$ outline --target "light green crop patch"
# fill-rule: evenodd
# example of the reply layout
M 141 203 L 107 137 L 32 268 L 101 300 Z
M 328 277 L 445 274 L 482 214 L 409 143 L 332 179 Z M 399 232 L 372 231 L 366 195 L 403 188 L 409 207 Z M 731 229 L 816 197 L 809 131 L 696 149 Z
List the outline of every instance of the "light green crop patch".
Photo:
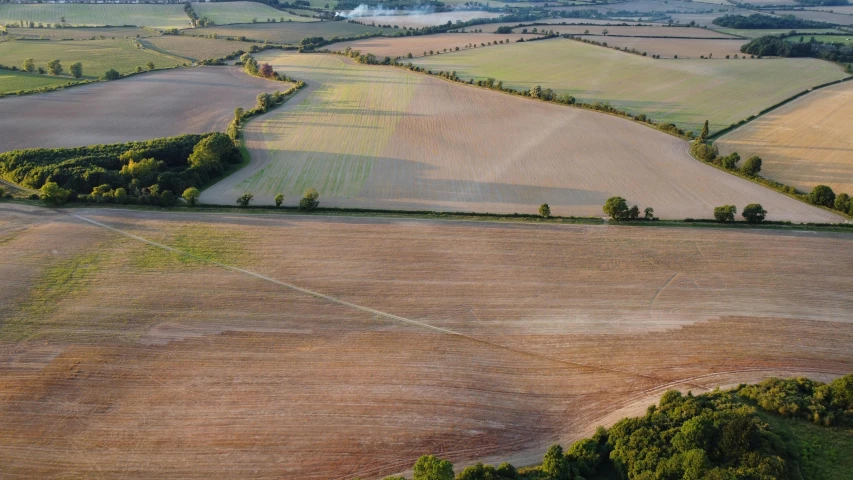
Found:
M 237 264 L 244 264 L 249 260 L 249 255 L 245 247 L 244 235 L 238 232 L 230 231 L 226 232 L 221 229 L 208 226 L 192 225 L 180 228 L 175 234 L 164 240 L 160 240 L 156 242 L 177 250 L 173 251 L 152 245 L 145 245 L 131 259 L 131 265 L 136 268 L 155 269 L 164 269 L 184 267 L 199 267 L 211 261 L 230 265 Z
M 11 318 L 0 327 L 0 339 L 18 341 L 34 337 L 41 328 L 50 324 L 54 313 L 58 311 L 61 303 L 64 299 L 80 294 L 88 290 L 94 276 L 98 273 L 102 257 L 98 254 L 86 253 L 62 260 L 47 268 L 31 289 L 27 298 L 22 304 L 19 313 Z

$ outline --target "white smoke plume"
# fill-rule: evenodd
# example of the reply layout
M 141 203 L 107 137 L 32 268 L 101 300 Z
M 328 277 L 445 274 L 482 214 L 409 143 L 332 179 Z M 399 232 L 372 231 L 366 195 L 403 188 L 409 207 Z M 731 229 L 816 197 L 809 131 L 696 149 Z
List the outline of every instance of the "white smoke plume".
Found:
M 342 17 L 348 19 L 363 17 L 388 16 L 407 15 L 420 15 L 434 13 L 434 8 L 430 6 L 425 6 L 422 8 L 402 10 L 392 9 L 387 9 L 380 5 L 372 7 L 362 4 L 352 10 L 335 12 L 336 17 Z

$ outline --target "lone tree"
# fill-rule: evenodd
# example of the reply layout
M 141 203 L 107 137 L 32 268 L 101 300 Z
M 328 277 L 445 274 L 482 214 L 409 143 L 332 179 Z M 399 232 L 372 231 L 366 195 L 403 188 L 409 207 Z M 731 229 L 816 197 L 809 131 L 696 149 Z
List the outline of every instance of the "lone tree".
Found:
M 197 205 L 200 194 L 199 190 L 194 187 L 190 187 L 183 192 L 182 196 L 187 202 L 191 206 Z
M 73 77 L 76 78 L 81 78 L 83 74 L 83 68 L 82 63 L 78 62 L 73 64 L 70 67 L 70 71 Z
M 453 466 L 451 462 L 438 458 L 433 455 L 424 455 L 417 460 L 413 467 L 413 480 L 454 480 L 454 475 Z
M 542 93 L 541 86 L 539 85 L 535 85 L 531 88 L 530 92 L 530 96 L 534 98 L 540 98 Z
M 106 71 L 103 77 L 106 80 L 115 80 L 119 78 L 120 74 L 117 70 L 113 69 L 109 69 L 111 70 Z
M 808 199 L 811 204 L 829 207 L 834 207 L 835 194 L 830 187 L 823 185 L 816 185 L 810 193 Z
M 266 63 L 262 63 L 259 70 L 259 75 L 265 78 L 272 78 L 274 75 L 274 70 L 273 68 L 270 64 Z
M 274 198 L 276 207 L 281 207 L 284 198 L 283 194 L 279 194 Z
M 700 142 L 705 142 L 709 133 L 709 123 L 707 119 L 704 123 L 702 130 L 697 140 Z
M 48 69 L 48 73 L 51 75 L 60 75 L 63 70 L 60 60 L 56 59 L 50 61 L 47 65 Z
M 735 220 L 735 214 L 737 213 L 736 206 L 732 205 L 725 205 L 714 208 L 714 216 L 717 221 L 722 222 L 731 222 Z
M 608 199 L 603 207 L 603 212 L 609 215 L 611 220 L 624 220 L 628 219 L 629 211 L 626 200 L 624 198 L 616 196 Z
M 42 200 L 49 204 L 60 205 L 66 202 L 71 192 L 68 190 L 60 188 L 56 182 L 46 182 L 42 187 L 40 191 Z
M 27 72 L 34 72 L 36 68 L 35 65 L 34 60 L 31 58 L 27 58 L 23 63 L 22 69 Z
M 842 212 L 847 213 L 850 209 L 853 204 L 849 195 L 845 193 L 841 193 L 836 196 L 834 203 L 834 208 Z
M 631 220 L 635 220 L 639 218 L 639 213 L 640 213 L 639 209 L 637 205 L 633 205 L 628 211 L 628 219 Z
M 539 212 L 540 216 L 546 218 L 550 217 L 551 213 L 549 205 L 547 203 L 543 203 L 539 208 Z
M 249 193 L 245 193 L 237 199 L 236 203 L 240 206 L 243 207 L 248 207 L 253 198 L 253 194 Z
M 316 189 L 312 188 L 308 188 L 305 192 L 299 204 L 299 209 L 302 210 L 309 211 L 317 208 L 319 204 L 318 197 L 319 199 L 319 194 Z
M 151 71 L 155 69 L 155 65 L 152 61 L 148 61 L 150 62 L 147 62 L 146 66 L 149 71 Z
M 748 223 L 754 224 L 761 223 L 765 219 L 767 212 L 760 204 L 749 204 L 743 209 L 742 216 L 746 219 Z
M 647 220 L 654 220 L 654 209 L 651 207 L 647 207 L 644 211 L 644 219 Z
M 762 159 L 755 155 L 748 158 L 741 167 L 741 171 L 745 174 L 750 176 L 754 176 L 758 174 L 761 170 L 762 164 Z

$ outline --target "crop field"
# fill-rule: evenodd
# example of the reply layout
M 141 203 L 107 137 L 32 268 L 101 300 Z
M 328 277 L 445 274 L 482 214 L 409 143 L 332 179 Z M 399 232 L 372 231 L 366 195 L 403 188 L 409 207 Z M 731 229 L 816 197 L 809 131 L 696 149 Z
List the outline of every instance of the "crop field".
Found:
M 67 40 L 115 39 L 120 38 L 131 38 L 155 36 L 159 34 L 155 31 L 134 27 L 98 27 L 84 28 L 63 28 L 59 29 L 49 28 L 9 28 L 9 35 L 17 38 L 34 39 Z
M 510 460 L 520 466 L 538 461 L 549 443 L 573 441 L 621 415 L 642 413 L 666 388 L 702 390 L 779 375 L 805 374 L 822 380 L 853 370 L 853 326 L 848 315 L 853 287 L 853 240 L 847 234 L 592 226 L 566 226 L 287 216 L 217 215 L 97 210 L 51 210 L 0 203 L 0 314 L 5 320 L 0 331 L 0 416 L 0 470 L 4 475 L 41 478 L 115 476 L 210 478 L 376 479 L 408 469 L 418 455 L 431 451 L 462 465 L 478 460 Z M 82 219 L 243 270 L 233 270 L 170 253 Z
M 241 1 L 233 2 L 209 3 L 193 3 L 193 9 L 200 18 L 207 17 L 218 25 L 242 23 L 265 22 L 269 19 L 274 19 L 277 23 L 282 17 L 287 22 L 312 22 L 316 19 L 302 17 L 278 10 L 258 2 Z
M 184 58 L 195 62 L 207 59 L 223 57 L 239 50 L 248 52 L 253 43 L 222 40 L 196 37 L 167 35 L 140 40 L 144 47 L 159 52 Z
M 818 11 L 811 11 L 807 10 L 803 11 L 797 10 L 786 12 L 786 13 L 790 13 L 798 18 L 823 22 L 845 26 L 849 26 L 853 25 L 853 15 Z
M 289 44 L 298 45 L 302 39 L 309 37 L 323 37 L 327 39 L 338 37 L 342 38 L 368 34 L 377 32 L 392 33 L 398 30 L 366 26 L 359 24 L 342 21 L 332 22 L 324 21 L 322 22 L 303 22 L 279 23 L 221 26 L 210 27 L 194 29 L 183 32 L 192 35 L 209 35 L 216 34 L 223 37 L 231 37 L 235 38 L 244 37 L 251 40 L 266 41 L 273 43 Z
M 332 44 L 325 47 L 331 51 L 343 51 L 348 47 L 366 53 L 372 53 L 380 57 L 389 56 L 393 57 L 398 56 L 404 57 L 409 53 L 416 57 L 424 56 L 424 52 L 432 51 L 441 52 L 445 50 L 452 51 L 457 47 L 461 50 L 468 49 L 470 45 L 476 45 L 469 48 L 482 48 L 484 43 L 488 48 L 490 43 L 496 44 L 500 41 L 508 44 L 523 39 L 535 38 L 539 35 L 471 33 L 444 33 L 446 34 L 424 35 L 398 38 L 380 37 Z
M 283 84 L 248 76 L 236 67 L 200 67 L 142 74 L 112 82 L 105 82 L 75 87 L 71 89 L 24 97 L 9 97 L 0 99 L 0 145 L 4 151 L 25 148 L 96 145 L 171 136 L 187 133 L 202 133 L 225 130 L 236 107 L 250 108 L 255 105 L 257 94 L 283 88 Z M 85 111 L 87 122 L 79 121 Z
M 838 221 L 837 217 L 697 162 L 690 157 L 684 141 L 633 122 L 603 114 L 519 98 L 395 69 L 354 64 L 337 55 L 265 53 L 256 58 L 308 83 L 308 88 L 279 108 L 247 124 L 244 139 L 253 159 L 250 165 L 203 191 L 201 201 L 229 205 L 245 192 L 252 192 L 258 204 L 271 204 L 279 192 L 291 203 L 296 203 L 305 189 L 313 187 L 320 191 L 322 205 L 373 208 L 535 213 L 541 203 L 548 203 L 555 215 L 601 215 L 601 206 L 611 195 L 621 195 L 643 208 L 651 205 L 661 218 L 710 218 L 714 205 L 762 203 L 775 219 Z
M 556 33 L 565 34 L 581 35 L 588 31 L 590 35 L 636 36 L 643 37 L 669 37 L 692 38 L 731 38 L 731 36 L 716 31 L 700 28 L 678 27 L 650 26 L 607 26 L 585 25 L 550 25 L 548 26 L 538 26 L 538 30 L 552 30 Z M 517 34 L 526 28 L 529 32 L 533 27 L 522 27 L 514 29 Z M 604 34 L 605 30 L 609 33 Z
M 762 175 L 806 191 L 819 184 L 829 185 L 837 193 L 853 193 L 853 146 L 850 141 L 850 127 L 853 115 L 853 83 L 846 82 L 815 91 L 775 110 L 725 135 L 715 142 L 724 152 L 735 151 L 749 155 L 758 154 L 763 160 Z
M 599 42 L 606 42 L 609 47 L 615 47 L 633 49 L 642 52 L 647 52 L 649 56 L 655 54 L 667 59 L 677 58 L 682 59 L 698 59 L 702 56 L 714 59 L 724 59 L 728 55 L 733 58 L 735 54 L 741 57 L 740 46 L 748 41 L 741 39 L 701 39 L 667 38 L 617 37 L 606 36 L 608 37 L 584 37 Z
M 73 80 L 69 72 L 70 66 L 78 61 L 83 64 L 83 78 L 100 78 L 108 69 L 114 69 L 122 73 L 132 72 L 139 66 L 144 67 L 150 61 L 158 67 L 174 66 L 183 63 L 182 60 L 155 52 L 137 48 L 131 39 L 120 39 L 118 40 L 49 41 L 17 41 L 0 43 L 0 64 L 21 66 L 26 58 L 32 58 L 37 67 L 47 68 L 47 63 L 54 59 L 60 59 L 66 80 Z
M 538 24 L 548 24 L 547 29 L 553 28 L 551 26 L 562 26 L 575 25 L 584 26 L 595 28 L 603 28 L 603 26 L 623 26 L 634 25 L 638 22 L 626 22 L 611 20 L 581 19 L 562 18 L 558 19 L 539 19 L 534 22 Z M 494 33 L 498 27 L 503 26 L 532 29 L 534 26 L 516 27 L 521 23 L 532 23 L 530 22 L 505 22 L 503 23 L 493 23 L 473 26 L 468 28 L 482 28 L 485 33 Z M 537 28 L 542 29 L 544 25 L 536 25 Z
M 529 89 L 535 84 L 561 92 L 566 92 L 585 102 L 607 102 L 635 114 L 644 113 L 657 122 L 671 122 L 686 130 L 698 131 L 705 120 L 709 120 L 712 132 L 724 128 L 810 87 L 847 77 L 841 68 L 829 62 L 805 58 L 719 61 L 691 60 L 662 62 L 653 59 L 569 40 L 555 39 L 511 45 L 496 49 L 477 49 L 418 59 L 417 65 L 436 71 L 456 71 L 460 77 L 478 79 L 492 77 L 518 89 Z
M 35 73 L 28 73 L 5 70 L 0 70 L 0 93 L 5 94 L 13 93 L 24 90 L 30 90 L 45 87 L 50 87 L 68 84 L 75 80 L 67 77 L 57 77 L 45 75 L 39 75 Z M 0 104 L 0 111 L 2 111 L 2 104 Z
M 748 38 L 756 38 L 769 35 L 773 35 L 788 34 L 792 29 L 737 29 L 716 27 L 715 30 L 722 33 L 727 33 L 732 35 L 736 35 Z M 831 29 L 807 29 L 801 31 L 797 29 L 798 35 L 816 35 L 830 33 L 841 33 L 841 30 Z
M 372 16 L 358 17 L 353 20 L 369 26 L 373 24 L 378 25 L 387 25 L 412 28 L 419 28 L 427 26 L 440 25 L 445 25 L 448 21 L 455 23 L 458 21 L 468 21 L 481 18 L 495 18 L 501 16 L 501 14 L 491 12 L 471 11 L 455 11 L 449 12 L 414 15 Z M 469 28 L 481 28 L 480 26 Z
M 186 27 L 190 25 L 190 21 L 181 4 L 117 4 L 113 5 L 73 4 L 0 4 L 0 24 L 6 24 L 17 23 L 21 21 L 49 24 L 60 23 L 62 16 L 71 26 L 123 26 L 127 25 L 160 28 L 175 28 Z

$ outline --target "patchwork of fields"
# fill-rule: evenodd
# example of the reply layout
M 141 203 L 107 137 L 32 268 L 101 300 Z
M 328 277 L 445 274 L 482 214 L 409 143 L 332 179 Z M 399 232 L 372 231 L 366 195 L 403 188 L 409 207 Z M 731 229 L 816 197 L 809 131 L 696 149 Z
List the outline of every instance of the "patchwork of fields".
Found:
M 282 19 L 286 22 L 311 22 L 316 20 L 308 18 L 290 14 L 258 2 L 242 1 L 232 2 L 210 2 L 192 3 L 193 9 L 200 18 L 208 18 L 218 25 L 243 23 L 264 22 L 271 20 L 278 22 Z
M 815 186 L 821 184 L 828 185 L 837 193 L 853 193 L 853 144 L 851 140 L 850 127 L 853 120 L 853 82 L 846 82 L 815 91 L 775 110 L 725 135 L 715 142 L 723 152 L 739 151 L 741 155 L 759 155 L 763 160 L 762 175 L 795 187 L 803 191 L 809 191 Z
M 17 41 L 0 43 L 0 64 L 14 65 L 20 68 L 26 59 L 32 58 L 37 67 L 47 68 L 47 63 L 54 59 L 60 59 L 66 80 L 74 80 L 69 71 L 71 65 L 79 61 L 83 67 L 83 78 L 101 78 L 108 69 L 114 69 L 122 73 L 134 72 L 138 66 L 144 67 L 150 61 L 158 67 L 170 67 L 184 63 L 182 59 L 139 48 L 129 39 L 117 39 L 119 40 L 47 41 Z
M 0 236 L 0 314 L 7 320 L 0 330 L 0 416 L 0 463 L 5 474 L 29 476 L 150 476 L 323 479 L 359 477 L 374 480 L 406 469 L 424 452 L 433 452 L 462 465 L 478 460 L 509 460 L 519 465 L 537 461 L 548 444 L 569 442 L 625 414 L 640 414 L 667 388 L 697 391 L 771 376 L 805 374 L 820 379 L 852 371 L 853 324 L 848 316 L 853 260 L 850 235 L 706 229 L 559 226 L 347 218 L 185 214 L 98 210 L 55 211 L 4 204 Z M 245 270 L 235 271 L 184 258 L 71 216 L 78 215 L 140 237 Z
M 178 28 L 190 26 L 190 21 L 181 4 L 66 4 L 8 4 L 0 4 L 0 24 L 10 24 L 22 21 L 49 24 L 60 23 L 63 16 L 66 23 L 73 26 L 102 26 L 106 25 L 119 26 L 144 26 L 156 28 Z
M 537 84 L 556 91 L 570 93 L 583 102 L 606 102 L 635 114 L 644 113 L 657 122 L 671 122 L 686 130 L 698 132 L 705 120 L 709 121 L 712 132 L 724 128 L 810 87 L 847 77 L 840 67 L 828 62 L 805 58 L 715 61 L 693 60 L 664 62 L 570 40 L 555 39 L 513 45 L 497 49 L 480 49 L 418 59 L 417 65 L 436 71 L 456 71 L 459 77 L 481 79 L 490 77 L 503 81 L 504 85 L 526 90 Z
M 103 27 L 81 28 L 76 27 L 74 28 L 9 28 L 9 35 L 16 38 L 33 39 L 70 40 L 108 39 L 145 37 L 157 35 L 156 31 L 135 27 Z
M 733 59 L 736 54 L 739 58 L 742 54 L 739 47 L 748 41 L 741 39 L 695 39 L 673 38 L 656 38 L 596 36 L 583 38 L 598 42 L 606 42 L 608 47 L 614 47 L 632 49 L 651 55 L 658 55 L 663 59 L 677 59 L 681 60 L 698 59 L 702 57 L 716 59 L 724 59 L 727 55 Z
M 275 43 L 298 45 L 302 39 L 309 37 L 322 37 L 329 39 L 349 37 L 368 34 L 377 32 L 392 33 L 398 30 L 367 26 L 343 21 L 335 22 L 317 22 L 264 23 L 245 25 L 216 26 L 183 31 L 191 35 L 209 35 L 216 34 L 220 36 L 237 38 L 244 37 L 251 40 L 264 41 Z
M 235 107 L 251 108 L 256 102 L 257 94 L 283 88 L 283 84 L 245 75 L 238 67 L 199 67 L 142 74 L 117 81 L 79 86 L 70 89 L 32 96 L 0 98 L 0 143 L 3 151 L 26 148 L 95 145 L 165 137 L 188 133 L 202 133 L 224 130 L 232 119 Z M 79 120 L 84 113 L 86 121 Z M 16 115 L 24 111 L 27 115 Z
M 643 208 L 651 205 L 661 218 L 708 218 L 716 205 L 732 203 L 742 206 L 755 201 L 765 206 L 773 219 L 836 221 L 840 218 L 697 162 L 687 154 L 687 142 L 639 124 L 607 115 L 509 96 L 388 67 L 357 65 L 337 55 L 266 53 L 257 58 L 308 83 L 309 87 L 283 106 L 247 124 L 245 138 L 253 163 L 204 191 L 200 200 L 207 203 L 231 204 L 245 192 L 253 193 L 258 204 L 271 204 L 279 192 L 293 205 L 307 188 L 317 188 L 324 206 L 534 213 L 540 204 L 548 203 L 555 215 L 601 215 L 601 206 L 609 196 L 620 195 Z
M 175 36 L 169 35 L 140 40 L 141 44 L 146 48 L 159 52 L 180 57 L 194 62 L 207 59 L 224 57 L 240 50 L 248 52 L 253 43 L 222 40 L 185 36 Z

